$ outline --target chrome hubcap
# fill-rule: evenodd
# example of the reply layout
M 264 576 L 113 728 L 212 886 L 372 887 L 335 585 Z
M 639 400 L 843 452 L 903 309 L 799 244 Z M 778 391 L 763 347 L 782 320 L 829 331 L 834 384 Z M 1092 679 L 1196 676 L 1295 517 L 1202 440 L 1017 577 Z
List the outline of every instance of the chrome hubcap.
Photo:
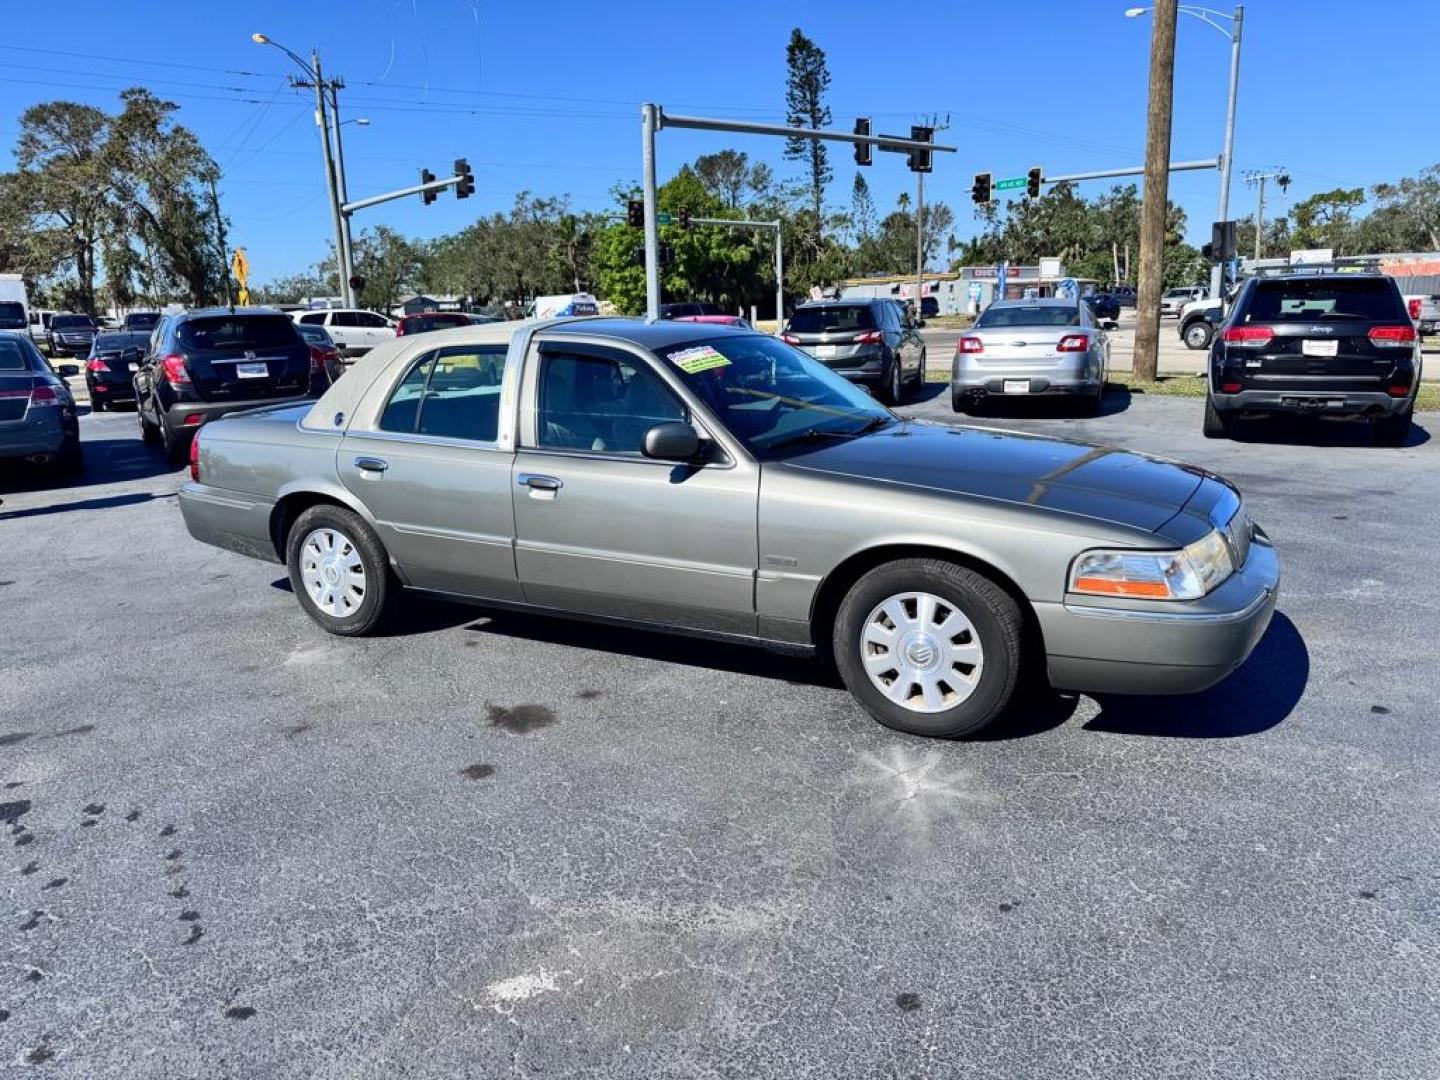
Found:
M 300 565 L 302 584 L 315 606 L 326 615 L 337 618 L 344 618 L 354 614 L 363 602 L 366 588 L 366 577 L 363 563 L 353 542 L 341 532 L 328 527 L 314 530 L 306 536 L 301 546 Z
M 875 607 L 862 625 L 859 644 L 864 668 L 873 685 L 894 702 L 914 712 L 933 713 L 953 708 L 968 699 L 979 682 L 983 665 L 983 651 L 972 623 L 955 605 L 931 593 L 909 592 L 892 596 Z

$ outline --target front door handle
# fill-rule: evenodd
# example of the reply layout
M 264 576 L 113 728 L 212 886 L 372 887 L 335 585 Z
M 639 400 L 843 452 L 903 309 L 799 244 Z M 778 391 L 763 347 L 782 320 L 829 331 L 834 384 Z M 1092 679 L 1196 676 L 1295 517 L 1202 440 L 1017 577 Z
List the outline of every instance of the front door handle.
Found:
M 536 491 L 551 492 L 558 492 L 563 486 L 562 481 L 556 477 L 540 474 L 520 473 L 517 478 L 518 484 Z
M 354 466 L 363 472 L 384 473 L 388 468 L 388 462 L 380 458 L 364 456 L 354 458 Z

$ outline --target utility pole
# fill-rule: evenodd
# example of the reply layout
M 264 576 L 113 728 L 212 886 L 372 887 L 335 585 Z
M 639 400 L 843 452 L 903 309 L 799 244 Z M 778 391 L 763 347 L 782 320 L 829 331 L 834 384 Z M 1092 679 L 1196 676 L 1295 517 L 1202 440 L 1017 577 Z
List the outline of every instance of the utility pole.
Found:
M 228 262 L 228 251 L 223 219 L 220 210 L 218 196 L 216 176 L 212 172 L 209 181 L 212 208 L 217 230 L 224 287 L 225 302 L 227 307 L 233 307 L 230 273 Z
M 345 307 L 354 307 L 349 285 L 349 268 L 346 264 L 343 216 L 340 210 L 337 175 L 330 139 L 326 99 L 326 82 L 324 78 L 318 51 L 312 50 L 312 69 L 314 78 L 308 82 L 301 80 L 293 81 L 297 87 L 314 86 L 316 102 L 315 120 L 321 138 L 336 251 L 335 255 L 340 294 Z
M 1168 203 L 1168 181 L 1172 126 L 1175 43 L 1179 0 L 1160 0 L 1153 6 L 1153 14 L 1147 116 L 1146 154 L 1141 218 L 1137 318 L 1132 366 L 1134 377 L 1142 381 L 1153 381 L 1157 373 L 1160 320 L 1160 297 L 1163 287 L 1163 253 Z
M 343 79 L 333 78 L 328 83 L 330 94 L 330 118 L 334 131 L 338 203 L 342 206 L 349 201 L 344 161 L 341 128 L 342 124 L 338 106 L 338 90 L 344 88 Z M 349 281 L 354 275 L 353 247 L 350 215 L 341 214 L 341 255 L 344 276 L 341 292 L 347 307 L 356 307 L 355 298 Z
M 1269 173 L 1253 170 L 1246 173 L 1246 182 L 1258 188 L 1258 199 L 1255 223 L 1256 227 L 1254 258 L 1258 260 L 1263 256 L 1263 229 L 1265 198 L 1265 185 L 1268 180 L 1275 179 L 1283 191 L 1289 186 L 1290 178 L 1283 167 L 1277 167 Z

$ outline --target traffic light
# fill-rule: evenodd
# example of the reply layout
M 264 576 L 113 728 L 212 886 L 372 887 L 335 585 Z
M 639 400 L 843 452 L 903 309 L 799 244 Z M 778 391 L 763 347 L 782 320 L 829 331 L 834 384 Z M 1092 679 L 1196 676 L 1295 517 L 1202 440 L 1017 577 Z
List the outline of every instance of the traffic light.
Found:
M 911 171 L 922 172 L 932 172 L 933 151 L 927 147 L 923 149 L 914 149 L 909 152 L 908 163 Z M 914 141 L 933 143 L 934 131 L 932 127 L 912 125 L 910 139 Z
M 642 200 L 630 199 L 627 205 L 627 223 L 633 227 L 643 227 L 644 223 L 644 206 Z
M 454 171 L 460 178 L 455 189 L 457 199 L 467 198 L 476 191 L 472 170 L 466 159 L 455 159 L 454 164 Z
M 856 166 L 871 166 L 873 159 L 873 143 L 854 143 L 854 158 Z M 853 130 L 854 134 L 868 137 L 870 133 L 870 119 L 866 117 L 856 118 Z
M 992 173 L 976 173 L 974 177 L 972 187 L 972 200 L 979 206 L 990 202 L 992 197 Z
M 691 226 L 691 214 L 689 209 L 683 208 L 678 212 L 678 223 L 680 228 L 688 230 Z
M 427 169 L 420 169 L 420 181 L 422 185 L 428 184 L 434 182 L 436 178 L 434 174 Z M 435 201 L 437 193 L 433 190 L 429 190 L 420 192 L 423 205 L 428 205 Z
M 1027 182 L 1026 193 L 1028 198 L 1039 198 L 1041 193 L 1041 186 L 1043 174 L 1043 169 L 1040 167 L 1032 167 L 1027 174 Z

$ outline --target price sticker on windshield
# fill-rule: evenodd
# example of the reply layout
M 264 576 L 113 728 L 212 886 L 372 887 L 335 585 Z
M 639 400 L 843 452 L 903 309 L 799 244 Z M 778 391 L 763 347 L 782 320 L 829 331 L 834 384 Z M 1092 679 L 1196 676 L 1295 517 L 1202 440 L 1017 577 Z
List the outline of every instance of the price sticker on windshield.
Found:
M 730 365 L 731 361 L 709 345 L 689 348 L 668 354 L 668 359 L 683 372 L 690 375 L 713 369 Z

